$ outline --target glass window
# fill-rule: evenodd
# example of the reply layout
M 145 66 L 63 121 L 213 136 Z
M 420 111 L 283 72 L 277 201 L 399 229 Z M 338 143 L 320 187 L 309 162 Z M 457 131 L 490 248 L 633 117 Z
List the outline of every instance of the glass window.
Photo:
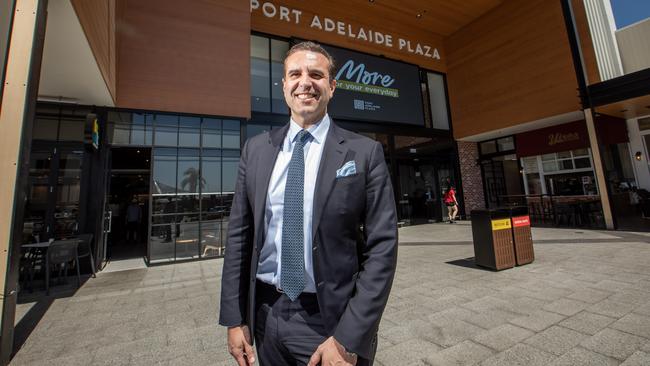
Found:
M 155 122 L 155 139 L 154 143 L 158 146 L 177 146 L 178 142 L 178 116 L 172 115 L 156 115 Z
M 240 149 L 241 145 L 240 138 L 240 122 L 237 120 L 223 120 L 223 128 L 222 147 L 225 148 L 236 149 Z
M 59 141 L 71 141 L 84 142 L 84 125 L 85 121 L 78 119 L 60 119 L 59 137 Z
M 238 170 L 239 156 L 239 151 L 223 151 L 223 157 L 222 162 L 223 166 L 222 175 L 222 192 L 225 194 L 232 194 L 234 193 L 237 174 Z
M 192 117 L 180 116 L 179 141 L 179 146 L 184 147 L 200 147 L 200 118 L 196 117 Z
M 221 148 L 221 129 L 222 121 L 218 119 L 204 118 L 202 124 L 202 145 L 205 149 L 207 147 L 214 148 Z
M 253 111 L 266 112 L 271 112 L 270 99 L 270 86 L 271 84 L 269 72 L 269 39 L 264 37 L 255 36 L 251 36 L 251 60 L 250 64 L 251 82 L 251 107 Z
M 543 161 L 542 164 L 544 172 L 554 172 L 558 170 L 558 165 L 556 160 L 551 160 L 553 161 Z
M 178 162 L 178 194 L 198 194 L 202 186 L 204 185 L 200 176 L 199 157 L 199 149 L 179 149 Z M 198 211 L 198 204 L 197 206 L 195 211 Z
M 58 133 L 58 120 L 51 118 L 47 118 L 37 117 L 34 123 L 32 135 L 34 140 L 45 140 L 56 141 Z
M 492 141 L 488 141 L 480 143 L 480 150 L 481 154 L 488 154 L 497 152 L 496 143 L 494 140 L 490 140 Z
M 134 113 L 132 116 L 131 132 L 131 136 L 130 143 L 133 145 L 145 145 L 145 132 L 146 128 L 145 123 L 145 114 Z
M 198 248 L 199 238 L 200 216 L 197 214 L 184 214 L 175 216 L 177 220 L 176 227 L 177 232 L 175 236 L 176 242 L 176 259 L 184 259 L 199 258 L 199 252 Z
M 589 150 L 586 148 L 582 148 L 584 149 L 577 149 L 572 151 L 572 153 L 574 157 L 585 156 L 589 156 Z
M 153 177 L 151 191 L 152 194 L 171 194 L 176 193 L 176 167 L 177 159 L 176 148 L 155 148 L 153 152 Z
M 638 124 L 640 132 L 641 131 L 650 130 L 650 117 L 645 117 L 647 118 L 642 118 L 638 119 Z
M 284 58 L 289 49 L 289 44 L 288 42 L 271 39 L 271 84 L 272 106 L 272 113 L 288 114 L 288 108 L 285 101 L 282 86 L 282 79 L 284 75 L 284 66 L 283 64 Z
M 514 139 L 511 135 L 510 137 L 502 138 L 497 140 L 497 144 L 498 148 L 499 151 L 503 151 L 514 150 L 515 146 L 514 145 Z
M 225 237 L 225 233 L 222 235 L 222 222 L 218 219 L 209 219 L 206 217 L 202 217 L 201 227 L 202 232 L 201 237 L 201 257 L 212 257 L 222 255 L 225 244 L 221 237 Z
M 591 168 L 590 158 L 578 158 L 574 160 L 575 166 L 576 169 L 587 168 Z
M 447 107 L 447 101 L 446 97 L 444 79 L 442 75 L 434 73 L 427 73 L 429 92 L 429 98 L 432 121 L 432 127 L 438 129 L 449 130 L 449 125 Z
M 202 192 L 203 195 L 219 195 L 221 192 L 221 151 L 216 149 L 204 149 L 201 164 L 202 181 L 204 185 Z M 202 210 L 206 210 L 205 206 Z

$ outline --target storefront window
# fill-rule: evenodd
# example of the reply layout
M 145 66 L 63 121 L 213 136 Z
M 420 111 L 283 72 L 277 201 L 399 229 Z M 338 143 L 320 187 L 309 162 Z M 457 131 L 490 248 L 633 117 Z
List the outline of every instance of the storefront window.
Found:
M 435 73 L 427 73 L 430 109 L 432 121 L 432 127 L 436 129 L 449 130 L 449 124 L 447 106 L 447 102 L 444 79 L 443 75 Z
M 155 116 L 155 127 L 154 144 L 157 146 L 178 146 L 178 116 L 174 115 L 159 115 L 161 114 Z
M 202 147 L 207 148 L 221 148 L 221 131 L 222 121 L 218 119 L 204 118 L 202 122 Z
M 239 149 L 241 145 L 240 136 L 240 122 L 236 120 L 223 120 L 222 125 L 223 126 L 222 147 L 228 149 Z
M 289 42 L 271 39 L 271 79 L 272 113 L 285 114 L 289 111 L 288 110 L 284 97 L 282 85 L 282 79 L 284 75 L 284 65 L 283 63 L 285 56 L 289 49 Z
M 271 91 L 270 87 L 271 83 L 269 61 L 269 38 L 252 35 L 251 38 L 251 60 L 250 64 L 251 82 L 251 110 L 261 112 L 271 112 L 271 107 L 270 103 L 271 97 L 270 95 Z

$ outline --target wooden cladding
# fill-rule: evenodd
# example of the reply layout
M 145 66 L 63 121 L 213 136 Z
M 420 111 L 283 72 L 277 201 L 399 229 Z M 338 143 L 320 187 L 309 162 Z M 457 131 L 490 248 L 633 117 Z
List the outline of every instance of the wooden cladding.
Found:
M 446 70 L 443 46 L 443 36 L 433 32 L 416 17 L 416 6 L 410 7 L 400 5 L 399 8 L 410 9 L 406 12 L 401 10 L 394 5 L 375 4 L 367 2 L 353 2 L 340 0 L 328 1 L 318 1 L 306 3 L 299 0 L 277 0 L 268 2 L 259 0 L 257 9 L 251 10 L 251 30 L 285 37 L 306 39 L 376 55 L 382 55 L 389 58 L 415 64 L 427 69 L 443 72 Z M 459 11 L 453 18 L 442 22 L 447 25 L 441 29 L 449 31 L 469 20 Z M 472 3 L 481 3 L 474 11 L 479 11 L 499 2 L 494 0 L 473 0 Z M 453 14 L 454 6 L 440 6 Z M 425 13 L 428 20 L 435 15 Z M 284 14 L 280 7 L 288 10 Z M 448 3 L 438 0 L 434 3 Z M 455 1 L 457 8 L 461 2 Z M 370 35 L 380 33 L 379 37 Z M 390 42 L 385 38 L 390 37 Z
M 179 2 L 174 0 L 118 0 L 118 60 L 117 103 L 119 107 L 192 113 L 248 118 L 250 114 L 250 15 L 248 2 L 237 0 Z
M 528 1 L 506 0 L 503 4 L 448 38 L 445 43 L 447 56 L 449 94 L 455 135 L 458 139 L 535 120 L 580 110 L 576 81 L 560 1 L 534 0 Z M 586 47 L 587 63 L 593 62 L 593 48 L 590 55 Z M 583 39 L 583 48 L 588 41 Z
M 99 0 L 95 1 L 79 0 L 70 0 L 73 7 L 85 34 L 98 66 L 113 100 L 116 101 L 116 82 L 117 78 L 116 61 L 115 16 L 116 0 Z

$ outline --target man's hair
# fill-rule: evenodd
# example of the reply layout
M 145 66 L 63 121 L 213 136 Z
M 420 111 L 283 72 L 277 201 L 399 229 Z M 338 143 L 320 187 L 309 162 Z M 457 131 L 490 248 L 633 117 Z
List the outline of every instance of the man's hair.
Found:
M 328 71 L 330 80 L 333 80 L 336 71 L 336 67 L 334 58 L 320 45 L 314 42 L 308 41 L 303 41 L 292 46 L 287 53 L 283 62 L 286 74 L 286 60 L 293 54 L 300 51 L 309 51 L 322 54 L 329 62 L 329 66 Z

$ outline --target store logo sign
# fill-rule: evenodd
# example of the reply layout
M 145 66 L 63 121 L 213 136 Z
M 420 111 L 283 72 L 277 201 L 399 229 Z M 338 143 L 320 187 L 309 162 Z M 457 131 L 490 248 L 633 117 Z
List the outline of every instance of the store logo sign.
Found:
M 553 146 L 559 144 L 580 140 L 580 136 L 577 132 L 567 133 L 561 133 L 557 132 L 559 133 L 553 133 L 548 136 L 548 146 Z
M 381 74 L 377 72 L 368 72 L 364 63 L 360 63 L 355 66 L 355 61 L 350 59 L 345 62 L 336 75 L 337 85 L 339 89 L 379 95 L 397 98 L 399 97 L 399 89 L 388 88 L 395 83 L 395 78 L 388 74 Z
M 318 30 L 363 42 L 384 46 L 388 48 L 396 48 L 400 51 L 409 53 L 431 59 L 442 60 L 438 49 L 425 43 L 416 42 L 406 38 L 395 37 L 391 34 L 367 28 L 349 23 L 336 19 L 321 16 L 314 14 L 310 19 L 304 20 L 302 10 L 290 8 L 286 6 L 276 5 L 273 1 L 250 0 L 250 12 L 261 12 L 264 17 L 286 23 L 298 25 L 304 24 L 313 30 Z

